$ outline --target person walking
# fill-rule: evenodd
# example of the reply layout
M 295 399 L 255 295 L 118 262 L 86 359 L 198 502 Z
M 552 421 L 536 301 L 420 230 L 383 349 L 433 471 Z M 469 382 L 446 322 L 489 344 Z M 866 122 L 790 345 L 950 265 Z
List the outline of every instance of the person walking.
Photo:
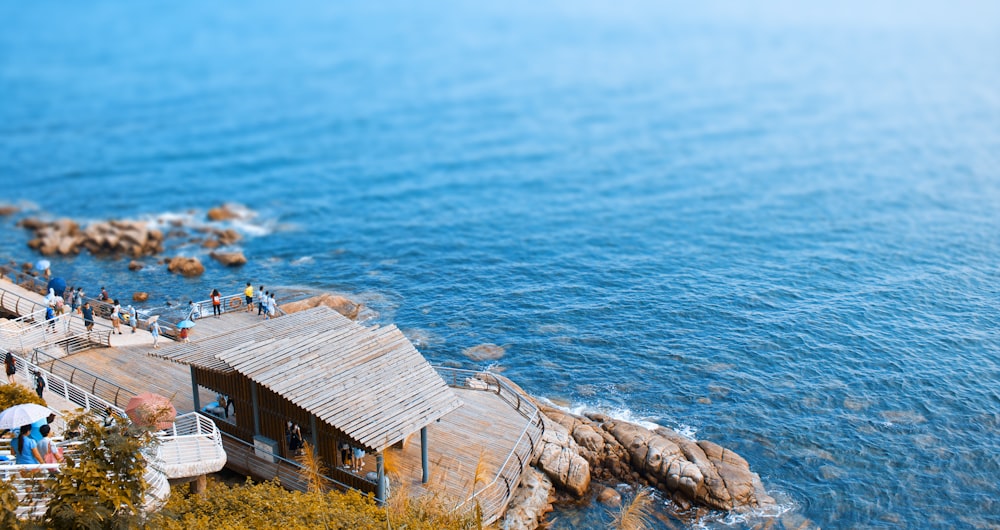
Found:
M 244 289 L 245 300 L 247 308 L 247 312 L 252 312 L 253 309 L 254 291 L 251 283 L 247 281 L 245 291 Z
M 15 384 L 16 364 L 15 359 L 12 353 L 9 350 L 6 354 L 5 359 L 6 372 L 9 384 Z
M 217 289 L 213 289 L 211 296 L 211 300 L 213 308 L 213 315 L 218 319 L 221 315 L 221 294 Z
M 93 309 L 88 300 L 81 307 L 81 312 L 84 322 L 86 330 L 90 333 L 93 329 L 94 323 Z
M 275 318 L 277 310 L 277 306 L 275 298 L 275 293 L 271 292 L 269 296 L 268 305 L 268 313 L 270 318 Z
M 261 316 L 263 314 L 265 302 L 264 295 L 265 297 L 264 285 L 260 285 L 257 291 L 257 296 L 258 316 Z
M 200 304 L 196 304 L 191 300 L 189 300 L 189 311 L 187 319 L 193 321 L 201 317 L 201 309 Z
M 129 324 L 131 328 L 131 333 L 135 335 L 138 323 L 138 315 L 136 309 L 131 305 L 129 305 L 128 308 Z
M 160 333 L 160 327 L 157 320 L 155 320 L 150 323 L 149 328 L 151 334 L 153 339 L 153 345 L 154 349 L 158 348 L 158 341 Z
M 112 312 L 110 316 L 113 327 L 115 331 L 117 331 L 119 335 L 123 334 L 120 329 L 121 313 L 121 307 L 119 302 L 116 298 L 113 302 Z

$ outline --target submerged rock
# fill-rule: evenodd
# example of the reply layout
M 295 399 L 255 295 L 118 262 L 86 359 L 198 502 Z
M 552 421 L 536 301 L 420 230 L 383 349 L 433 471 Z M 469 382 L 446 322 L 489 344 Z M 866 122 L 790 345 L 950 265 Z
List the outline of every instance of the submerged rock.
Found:
M 236 205 L 224 204 L 223 205 L 209 209 L 207 213 L 207 218 L 212 221 L 222 221 L 241 218 L 244 216 Z
M 327 294 L 323 294 L 281 305 L 281 309 L 286 313 L 292 313 L 324 305 L 351 319 L 356 319 L 364 304 L 356 303 L 342 296 Z
M 135 292 L 132 296 L 132 300 L 138 302 L 144 302 L 148 300 L 149 296 L 149 294 L 145 292 Z
M 504 347 L 489 343 L 488 343 L 464 349 L 463 354 L 470 359 L 476 361 L 497 360 L 503 357 L 506 351 Z

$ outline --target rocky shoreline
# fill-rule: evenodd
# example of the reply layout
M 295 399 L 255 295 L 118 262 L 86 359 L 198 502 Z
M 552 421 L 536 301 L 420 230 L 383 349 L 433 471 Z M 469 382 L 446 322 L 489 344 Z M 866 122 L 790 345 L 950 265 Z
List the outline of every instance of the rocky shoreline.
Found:
M 560 499 L 577 500 L 598 488 L 598 500 L 613 507 L 622 501 L 614 486 L 627 483 L 632 489 L 645 487 L 654 488 L 683 510 L 716 510 L 738 512 L 774 507 L 776 502 L 766 491 L 759 477 L 739 455 L 710 441 L 693 441 L 668 428 L 662 427 L 651 430 L 640 425 L 599 414 L 576 415 L 535 401 L 543 415 L 545 433 L 528 470 L 514 495 L 504 519 L 503 528 L 532 530 L 544 524 L 545 516 Z

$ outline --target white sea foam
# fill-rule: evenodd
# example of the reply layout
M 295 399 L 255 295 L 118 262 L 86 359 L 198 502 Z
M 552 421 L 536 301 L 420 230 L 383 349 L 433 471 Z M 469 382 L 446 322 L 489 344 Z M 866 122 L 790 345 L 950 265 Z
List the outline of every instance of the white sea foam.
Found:
M 311 256 L 302 256 L 291 261 L 290 264 L 296 266 L 311 264 L 316 260 Z

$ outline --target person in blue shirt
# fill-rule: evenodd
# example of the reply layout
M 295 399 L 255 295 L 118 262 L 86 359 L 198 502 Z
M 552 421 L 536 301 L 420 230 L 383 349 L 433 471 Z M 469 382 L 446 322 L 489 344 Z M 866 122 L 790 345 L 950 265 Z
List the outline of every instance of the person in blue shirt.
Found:
M 36 441 L 29 436 L 32 429 L 32 424 L 21 426 L 18 438 L 12 441 L 12 447 L 16 454 L 16 459 L 15 463 L 27 465 L 35 464 L 36 465 L 42 463 L 42 458 L 38 450 Z

